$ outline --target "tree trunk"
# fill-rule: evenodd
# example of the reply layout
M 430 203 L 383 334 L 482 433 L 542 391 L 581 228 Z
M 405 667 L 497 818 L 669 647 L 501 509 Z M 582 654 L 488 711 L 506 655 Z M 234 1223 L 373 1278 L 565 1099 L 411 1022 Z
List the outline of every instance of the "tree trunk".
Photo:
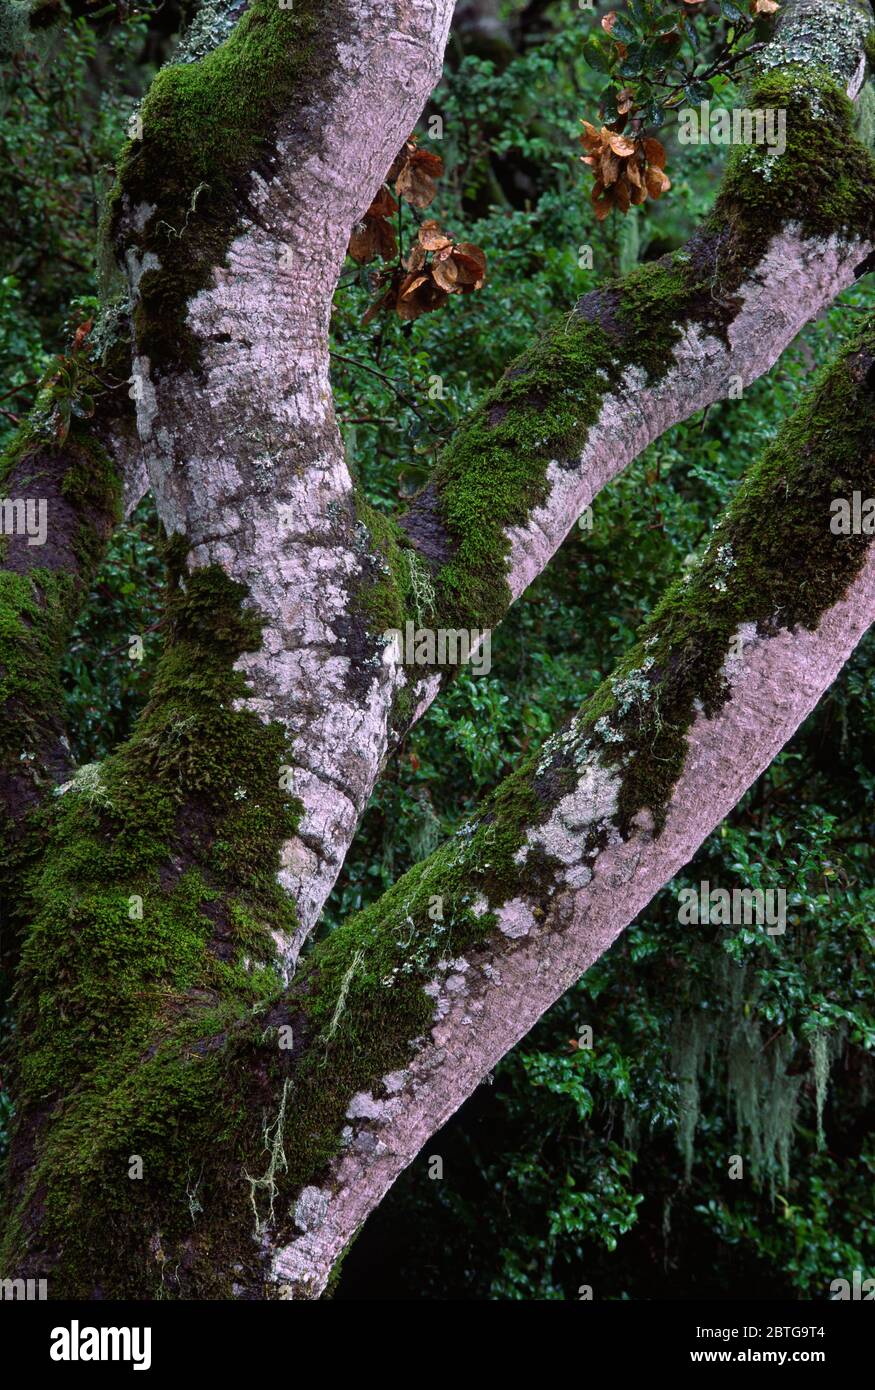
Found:
M 356 492 L 341 446 L 330 393 L 328 331 L 331 300 L 351 229 L 366 210 L 437 79 L 453 7 L 449 0 L 298 0 L 290 11 L 259 0 L 218 8 L 156 80 L 142 107 L 142 135 L 122 154 L 109 231 L 126 276 L 141 454 L 170 540 L 165 646 L 148 705 L 131 738 L 99 767 L 69 778 L 55 688 L 59 655 L 118 509 L 124 473 L 129 500 L 140 487 L 141 455 L 127 443 L 119 361 L 89 434 L 77 425 L 60 451 L 37 419 L 13 455 L 9 477 L 23 488 L 39 476 L 64 518 L 66 540 L 33 584 L 37 561 L 21 546 L 6 556 L 2 665 L 8 730 L 0 795 L 15 830 L 5 883 L 27 907 L 16 986 L 15 1118 L 3 1274 L 48 1278 L 51 1297 L 319 1297 L 354 1234 L 404 1166 L 493 1066 L 687 860 L 799 726 L 873 620 L 875 570 L 867 537 L 832 536 L 828 505 L 837 492 L 873 494 L 875 330 L 865 327 L 752 470 L 694 574 L 669 592 L 620 668 L 562 733 L 508 780 L 452 840 L 296 966 L 388 754 L 441 690 L 443 671 L 406 668 L 385 634 L 414 616 L 412 575 L 428 593 L 433 627 L 491 629 L 546 564 L 591 498 L 663 430 L 767 370 L 797 331 L 868 267 L 875 252 L 875 165 L 852 128 L 871 24 L 864 7 L 825 0 L 789 6 L 752 88 L 751 104 L 788 109 L 788 149 L 767 172 L 732 160 L 713 215 L 684 250 L 587 297 L 518 361 L 460 430 L 407 515 L 386 522 Z M 31 791 L 32 767 L 64 789 L 47 807 Z M 23 649 L 42 682 L 31 716 Z M 840 206 L 823 171 L 842 167 Z

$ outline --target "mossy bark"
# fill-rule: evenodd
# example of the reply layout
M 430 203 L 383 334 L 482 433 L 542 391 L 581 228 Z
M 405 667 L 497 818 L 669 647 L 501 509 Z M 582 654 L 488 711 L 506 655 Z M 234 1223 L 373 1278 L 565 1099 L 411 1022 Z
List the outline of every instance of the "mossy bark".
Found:
M 340 928 L 312 954 L 295 985 L 305 1049 L 292 1074 L 298 1104 L 286 1128 L 289 1175 L 302 1186 L 288 1208 L 294 1220 L 277 1228 L 274 1272 L 285 1297 L 315 1297 L 357 1227 L 400 1171 L 501 1055 L 602 951 L 697 847 L 806 716 L 875 616 L 875 555 L 870 534 L 840 535 L 831 530 L 833 498 L 875 492 L 875 326 L 871 323 L 856 336 L 755 466 L 719 525 L 697 571 L 669 591 L 640 634 L 638 647 L 562 732 L 505 782 L 449 843 L 399 881 L 384 898 Z
M 57 365 L 50 368 L 33 412 L 0 459 L 0 497 L 44 507 L 45 533 L 41 540 L 17 529 L 0 538 L 0 885 L 0 955 L 8 965 L 13 958 L 22 916 L 26 911 L 23 883 L 24 866 L 40 851 L 42 828 L 40 806 L 70 772 L 72 760 L 64 729 L 60 669 L 70 636 L 121 512 L 124 485 L 123 466 L 134 418 L 125 383 L 113 379 L 111 368 L 83 350 L 76 365 L 77 399 L 59 402 L 61 411 L 70 411 L 70 427 L 62 441 L 58 436 L 58 402 L 54 387 Z M 77 402 L 89 399 L 90 418 L 76 418 Z

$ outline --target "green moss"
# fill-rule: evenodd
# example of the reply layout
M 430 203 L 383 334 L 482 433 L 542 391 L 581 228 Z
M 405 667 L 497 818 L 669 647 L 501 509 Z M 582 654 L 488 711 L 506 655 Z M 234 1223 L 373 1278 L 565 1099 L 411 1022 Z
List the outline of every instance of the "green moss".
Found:
M 0 706 L 7 710 L 7 716 L 0 724 L 0 750 L 4 755 L 33 756 L 32 746 L 37 740 L 48 712 L 54 713 L 62 702 L 59 666 L 75 606 L 73 602 L 76 586 L 69 576 L 54 574 L 42 568 L 24 574 L 0 571 Z
M 496 924 L 491 905 L 504 902 L 520 871 L 513 858 L 525 838 L 526 827 L 543 812 L 529 777 L 509 778 L 476 818 L 425 861 L 410 871 L 375 905 L 346 922 L 321 943 L 299 971 L 294 989 L 297 1024 L 305 1040 L 294 1074 L 295 1103 L 286 1130 L 289 1189 L 292 1193 L 322 1177 L 325 1164 L 338 1153 L 349 1100 L 357 1091 L 374 1087 L 381 1077 L 409 1062 L 416 1039 L 428 1030 L 434 1005 L 423 988 L 434 976 L 438 961 L 452 959 L 487 937 Z
M 378 511 L 359 495 L 356 499 L 357 531 L 361 542 L 360 549 L 367 575 L 354 597 L 353 613 L 362 617 L 368 631 L 382 650 L 381 633 L 391 629 L 401 629 L 411 612 L 410 599 L 409 571 L 402 555 L 403 548 L 409 544 L 394 519 Z
M 41 852 L 39 807 L 67 766 L 61 715 L 63 704 L 60 670 L 72 629 L 105 550 L 106 543 L 120 512 L 121 481 L 114 463 L 90 435 L 84 422 L 74 420 L 62 447 L 48 433 L 37 409 L 0 459 L 0 496 L 44 499 L 49 516 L 45 546 L 16 546 L 11 560 L 9 539 L 3 537 L 0 577 L 0 775 L 6 787 L 0 854 L 0 902 L 2 906 L 1 955 L 14 961 L 20 931 L 30 909 L 25 884 L 27 866 Z
M 753 624 L 760 633 L 800 627 L 813 631 L 824 612 L 839 600 L 863 564 L 871 538 L 832 534 L 830 504 L 835 497 L 875 496 L 875 395 L 871 376 L 875 354 L 875 330 L 867 328 L 854 338 L 834 365 L 823 371 L 807 402 L 795 413 L 743 483 L 726 515 L 715 529 L 700 567 L 668 592 L 641 633 L 641 641 L 583 711 L 583 723 L 591 738 L 601 743 L 604 758 L 622 767 L 619 825 L 626 832 L 637 812 L 647 808 L 660 828 L 670 795 L 685 762 L 689 727 L 699 706 L 712 717 L 729 695 L 722 669 L 733 638 L 743 624 Z M 609 720 L 610 737 L 594 735 L 600 719 Z
M 552 459 L 561 467 L 576 465 L 605 397 L 631 365 L 642 368 L 651 384 L 666 373 L 686 321 L 713 313 L 701 270 L 690 259 L 668 257 L 645 266 L 585 300 L 515 362 L 466 423 L 438 461 L 432 485 L 439 496 L 441 517 L 453 555 L 436 575 L 437 608 L 445 626 L 492 627 L 503 617 L 510 600 L 506 577 L 507 527 L 524 524 L 548 494 L 547 472 Z
M 81 425 L 71 431 L 62 450 L 50 448 L 29 428 L 20 432 L 0 461 L 0 495 L 45 497 L 49 509 L 50 541 L 58 531 L 72 535 L 71 553 L 54 545 L 32 548 L 33 569 L 0 571 L 0 707 L 6 714 L 0 725 L 0 754 L 32 757 L 48 721 L 54 727 L 62 700 L 59 671 L 66 644 L 81 603 L 104 552 L 106 540 L 120 509 L 120 481 L 117 468 Z
M 291 8 L 280 8 L 275 0 L 254 0 L 224 42 L 191 62 L 176 62 L 159 71 L 141 107 L 142 139 L 130 141 L 121 159 L 116 188 L 110 201 L 108 231 L 120 253 L 131 247 L 158 258 L 161 267 L 147 269 L 140 282 L 134 318 L 138 348 L 157 369 L 175 363 L 197 366 L 198 348 L 185 322 L 186 304 L 197 291 L 210 285 L 213 267 L 224 264 L 227 248 L 246 215 L 248 186 L 253 172 L 270 173 L 277 121 L 303 103 L 304 95 L 323 90 L 330 77 L 331 37 L 337 11 L 320 0 L 296 0 Z M 127 225 L 125 211 L 143 206 L 153 209 L 141 232 Z
M 808 236 L 829 236 L 845 230 L 865 238 L 875 231 L 875 162 L 870 151 L 855 136 L 853 107 L 842 88 L 824 71 L 794 65 L 779 71 L 771 70 L 756 79 L 747 100 L 751 109 L 773 109 L 786 112 L 786 151 L 779 157 L 762 145 L 738 146 L 732 150 L 722 188 L 711 222 L 716 229 L 727 225 L 744 248 L 743 260 L 764 247 L 780 227 L 794 221 Z
M 409 1062 L 432 1019 L 433 1002 L 423 989 L 443 962 L 468 952 L 496 929 L 495 908 L 523 890 L 536 915 L 545 911 L 555 883 L 555 865 L 529 848 L 524 866 L 515 858 L 533 826 L 543 823 L 579 778 L 580 759 L 595 753 L 621 771 L 619 823 L 625 833 L 637 813 L 646 807 L 659 825 L 687 752 L 687 733 L 699 704 L 714 715 L 728 695 L 722 668 L 733 637 L 741 624 L 754 624 L 763 634 L 789 627 L 812 628 L 846 589 L 863 562 L 869 537 L 835 537 L 830 530 L 830 502 L 836 495 L 875 494 L 875 397 L 870 380 L 875 360 L 875 330 L 866 330 L 819 380 L 808 403 L 797 412 L 743 484 L 694 576 L 670 590 L 642 632 L 640 642 L 552 748 L 519 769 L 456 836 L 398 882 L 380 902 L 344 924 L 316 949 L 295 981 L 296 1021 L 305 1040 L 295 1073 L 295 1105 L 285 1134 L 291 1190 L 324 1179 L 325 1165 L 337 1154 L 350 1098 L 362 1089 L 380 1096 L 379 1079 Z M 598 830 L 588 848 L 599 848 Z
M 273 934 L 295 929 L 294 908 L 276 883 L 280 847 L 296 830 L 300 809 L 285 789 L 281 768 L 289 761 L 284 731 L 233 705 L 247 693 L 245 678 L 232 668 L 240 654 L 260 646 L 261 619 L 245 605 L 245 590 L 215 568 L 185 574 L 175 553 L 165 643 L 151 699 L 130 742 L 59 796 L 44 856 L 30 887 L 36 911 L 23 947 L 18 986 L 20 1047 L 13 1071 L 19 1146 L 33 1130 L 34 1159 L 3 1247 L 4 1266 L 26 1260 L 27 1211 L 41 1207 L 40 1248 L 65 1251 L 53 1279 L 54 1295 L 94 1292 L 142 1297 L 227 1294 L 235 1261 L 255 1276 L 249 1192 L 241 1173 L 242 1157 L 257 1161 L 263 1118 L 282 1082 L 282 1052 L 265 1044 L 263 1015 L 281 991 Z M 193 1223 L 186 1193 L 199 1183 L 201 1213 Z M 145 1160 L 142 1181 L 127 1176 L 132 1153 Z M 107 1202 L 113 1212 L 113 1231 L 105 1232 Z
M 589 296 L 511 366 L 440 457 L 428 491 L 435 496 L 449 556 L 436 573 L 437 609 L 443 626 L 494 626 L 506 612 L 510 597 L 506 582 L 507 528 L 525 524 L 548 493 L 547 472 L 551 459 L 561 466 L 577 463 L 605 396 L 629 367 L 642 368 L 650 385 L 666 373 L 685 326 L 698 324 L 719 337 L 736 312 L 734 296 L 782 225 L 797 224 L 809 236 L 828 236 L 845 230 L 861 237 L 875 236 L 875 160 L 854 134 L 854 108 L 823 65 L 805 66 L 793 59 L 788 67 L 759 74 L 747 99 L 750 109 L 769 108 L 786 111 L 786 150 L 780 158 L 761 145 L 734 148 L 715 210 L 704 231 L 683 251 L 649 265 Z

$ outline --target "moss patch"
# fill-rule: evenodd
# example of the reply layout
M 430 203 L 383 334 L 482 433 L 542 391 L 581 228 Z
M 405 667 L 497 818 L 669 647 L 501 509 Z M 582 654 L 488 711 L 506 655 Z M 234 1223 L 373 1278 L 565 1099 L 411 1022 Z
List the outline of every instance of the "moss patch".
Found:
M 836 363 L 823 371 L 806 403 L 794 414 L 742 484 L 723 520 L 716 526 L 700 567 L 669 590 L 643 629 L 638 644 L 583 711 L 584 724 L 609 761 L 623 767 L 619 823 L 626 832 L 635 814 L 646 807 L 660 828 L 670 796 L 685 761 L 688 731 L 699 703 L 709 716 L 717 712 L 729 694 L 722 670 L 733 637 L 742 624 L 754 624 L 761 634 L 802 627 L 813 631 L 824 612 L 838 601 L 863 565 L 871 538 L 865 535 L 838 536 L 830 530 L 831 500 L 860 491 L 864 497 L 875 495 L 875 399 L 872 376 L 875 359 L 875 330 L 869 326 L 851 341 Z M 601 719 L 608 719 L 607 736 L 595 732 Z
M 275 134 L 278 120 L 303 104 L 305 96 L 323 91 L 330 77 L 337 6 L 327 6 L 324 0 L 296 0 L 291 8 L 280 8 L 275 0 L 254 0 L 227 38 L 217 47 L 190 62 L 172 64 L 159 71 L 141 107 L 142 139 L 129 142 L 120 160 L 116 187 L 109 203 L 108 233 L 122 256 L 129 247 L 158 258 L 161 267 L 147 269 L 140 282 L 134 320 L 138 352 L 149 357 L 154 370 L 178 364 L 198 366 L 198 345 L 185 323 L 186 305 L 196 292 L 210 285 L 213 268 L 224 264 L 228 246 L 247 214 L 249 181 L 256 172 L 269 178 L 275 157 Z M 143 205 L 151 210 L 141 232 L 129 225 L 126 214 Z
M 294 909 L 276 883 L 280 845 L 295 832 L 300 809 L 283 787 L 282 766 L 288 761 L 284 731 L 233 705 L 246 693 L 246 680 L 232 669 L 239 654 L 259 647 L 261 620 L 244 605 L 245 590 L 214 568 L 186 575 L 175 555 L 165 648 L 149 704 L 130 742 L 59 797 L 46 854 L 30 888 L 37 911 L 24 944 L 17 988 L 20 1045 L 12 1070 L 18 1117 L 11 1161 L 16 1208 L 3 1247 L 3 1268 L 49 1264 L 53 1296 L 227 1296 L 238 1264 L 241 1278 L 258 1279 L 249 1190 L 240 1164 L 257 1164 L 265 1119 L 281 1087 L 284 1053 L 264 1042 L 264 1014 L 280 991 L 272 932 L 294 930 Z M 133 1155 L 143 1159 L 143 1178 L 128 1176 Z
M 841 87 L 825 72 L 793 65 L 780 71 L 770 70 L 754 81 L 747 101 L 751 109 L 773 109 L 786 112 L 786 151 L 779 157 L 763 145 L 737 146 L 732 151 L 712 221 L 715 227 L 729 224 L 736 240 L 744 244 L 744 258 L 767 244 L 781 226 L 797 222 L 806 235 L 827 237 L 843 230 L 865 239 L 875 232 L 875 164 L 871 152 L 856 138 L 854 108 Z
M 405 523 L 413 536 L 433 530 L 432 514 L 440 517 L 443 553 L 436 565 L 437 609 L 445 626 L 494 626 L 509 604 L 506 528 L 524 524 L 548 495 L 547 470 L 552 459 L 559 467 L 576 465 L 605 397 L 631 366 L 641 369 L 650 385 L 666 374 L 684 327 L 696 323 L 719 337 L 737 311 L 737 291 L 780 228 L 794 223 L 810 238 L 845 232 L 861 237 L 875 237 L 875 160 L 854 134 L 854 108 L 827 69 L 792 60 L 790 66 L 758 75 L 748 97 L 749 107 L 785 110 L 787 149 L 780 158 L 761 145 L 734 148 L 714 214 L 686 248 L 589 295 L 510 368 L 440 457 L 431 483 L 415 501 Z

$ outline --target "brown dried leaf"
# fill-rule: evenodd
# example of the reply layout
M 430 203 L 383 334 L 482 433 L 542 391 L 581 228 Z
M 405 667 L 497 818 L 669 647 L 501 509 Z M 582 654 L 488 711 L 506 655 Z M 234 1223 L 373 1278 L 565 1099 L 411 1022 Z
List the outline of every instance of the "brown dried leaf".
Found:
M 437 221 L 433 220 L 427 220 L 422 223 L 418 232 L 418 240 L 421 246 L 427 251 L 436 252 L 451 246 L 451 239 L 445 235 Z
M 666 152 L 660 141 L 654 138 L 647 137 L 643 142 L 644 152 L 648 165 L 654 165 L 659 169 L 664 169 L 666 162 Z
M 625 158 L 628 158 L 636 152 L 636 147 L 634 143 L 630 141 L 620 134 L 604 129 L 603 136 L 615 154 Z
M 458 273 L 454 258 L 450 255 L 436 260 L 432 268 L 433 279 L 440 289 L 448 293 L 455 292 Z
M 366 213 L 366 217 L 390 217 L 398 211 L 398 204 L 384 185 L 379 191 Z
M 426 171 L 418 169 L 414 164 L 408 163 L 402 170 L 395 182 L 395 189 L 399 196 L 415 207 L 423 209 L 430 205 L 436 195 L 437 187 L 434 179 Z
M 486 258 L 483 252 L 477 247 L 467 243 L 460 243 L 454 250 L 453 255 L 457 270 L 457 279 L 458 287 L 465 293 L 481 288 L 486 279 Z
M 394 259 L 397 253 L 397 244 L 393 228 L 384 218 L 367 216 L 353 228 L 348 248 L 348 255 L 359 264 L 367 264 L 379 255 L 386 261 Z
M 430 273 L 409 275 L 402 283 L 399 292 L 396 308 L 397 315 L 404 321 L 413 321 L 426 312 L 432 312 L 447 302 L 448 294 L 435 285 Z
M 599 174 L 604 185 L 608 187 L 615 183 L 620 173 L 620 161 L 610 148 L 605 148 L 602 153 L 599 164 Z
M 590 153 L 597 151 L 601 148 L 602 142 L 600 133 L 595 127 L 585 120 L 581 121 L 584 128 L 584 132 L 579 138 Z
M 662 170 L 653 166 L 649 166 L 645 175 L 645 181 L 647 192 L 652 198 L 657 199 L 671 187 L 671 182 Z
M 377 238 L 373 220 L 366 218 L 353 227 L 348 247 L 348 255 L 360 265 L 366 264 L 373 260 L 377 253 Z

